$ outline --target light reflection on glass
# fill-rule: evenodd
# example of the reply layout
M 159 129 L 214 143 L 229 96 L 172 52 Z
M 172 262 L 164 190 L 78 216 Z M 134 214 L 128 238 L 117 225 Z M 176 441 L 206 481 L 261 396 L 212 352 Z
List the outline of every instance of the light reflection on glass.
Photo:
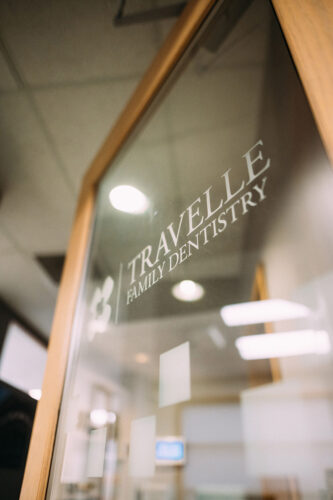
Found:
M 139 352 L 141 353 L 136 353 L 134 358 L 136 362 L 136 363 L 141 364 L 146 364 L 149 360 L 149 356 L 145 353 Z
M 199 300 L 203 297 L 204 293 L 204 288 L 200 284 L 195 282 L 191 280 L 184 280 L 172 287 L 172 293 L 175 298 L 181 301 L 186 301 L 190 302 Z
M 309 316 L 310 310 L 304 305 L 280 299 L 271 299 L 269 300 L 265 300 L 241 303 L 225 306 L 221 308 L 221 317 L 227 326 L 235 326 L 255 324 L 291 319 L 301 318 Z
M 136 188 L 132 186 L 126 185 L 122 185 L 114 188 L 110 191 L 109 196 L 110 202 L 113 207 L 120 211 L 121 211 L 133 214 L 139 214 L 144 213 L 147 209 L 149 205 L 148 199 L 141 191 Z
M 328 332 L 324 331 L 301 330 L 303 331 L 298 331 L 279 333 L 244 336 L 237 339 L 235 344 L 242 358 L 246 360 L 276 358 L 281 357 L 296 356 L 308 354 L 325 354 L 329 353 L 331 349 Z
M 116 422 L 117 418 L 116 414 L 114 412 L 108 411 L 104 409 L 95 409 L 90 412 L 90 420 L 93 426 L 98 427 L 99 427 L 103 426 L 107 424 L 112 424 Z

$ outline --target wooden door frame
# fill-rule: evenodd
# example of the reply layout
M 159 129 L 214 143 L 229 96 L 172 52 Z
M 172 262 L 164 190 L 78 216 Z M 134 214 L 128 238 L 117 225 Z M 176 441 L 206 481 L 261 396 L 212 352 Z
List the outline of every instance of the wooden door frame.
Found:
M 93 218 L 97 187 L 100 180 L 121 148 L 152 102 L 215 4 L 217 0 L 191 0 L 178 20 L 111 131 L 84 177 L 71 234 L 52 327 L 41 399 L 38 404 L 32 433 L 20 500 L 44 500 L 46 493 L 58 417 L 66 371 L 75 309 L 84 271 Z M 333 39 L 331 34 L 333 25 L 333 2 L 329 0 L 272 0 L 276 12 L 305 89 L 328 154 L 333 163 L 333 126 L 330 118 L 333 108 Z
M 301 80 L 327 153 L 333 166 L 333 4 L 332 0 L 272 0 L 273 5 L 293 59 Z
M 97 184 L 153 100 L 183 54 L 217 0 L 192 0 L 186 7 L 174 26 L 116 123 L 104 142 L 83 180 L 77 208 L 68 248 L 51 331 L 47 361 L 42 389 L 42 396 L 37 406 L 24 477 L 20 496 L 20 500 L 44 500 L 46 493 L 58 417 L 66 371 L 73 321 L 85 263 L 93 217 Z

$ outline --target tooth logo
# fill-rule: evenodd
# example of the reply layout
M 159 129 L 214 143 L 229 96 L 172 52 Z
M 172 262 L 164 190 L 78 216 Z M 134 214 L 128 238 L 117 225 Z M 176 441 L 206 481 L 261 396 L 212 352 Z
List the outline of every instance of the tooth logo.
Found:
M 111 305 L 108 303 L 112 294 L 114 286 L 114 281 L 109 275 L 105 280 L 102 287 L 103 288 L 97 287 L 94 293 L 90 308 L 90 310 L 92 317 L 92 321 L 90 322 L 89 329 L 88 338 L 92 341 L 97 333 L 103 333 L 106 331 L 109 320 L 111 316 L 112 310 Z

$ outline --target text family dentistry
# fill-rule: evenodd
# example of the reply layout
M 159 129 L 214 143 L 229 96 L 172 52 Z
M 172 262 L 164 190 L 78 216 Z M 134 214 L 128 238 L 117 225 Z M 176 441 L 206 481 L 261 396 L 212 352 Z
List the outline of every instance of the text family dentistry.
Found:
M 261 177 L 270 167 L 271 163 L 270 158 L 265 158 L 263 152 L 263 141 L 259 140 L 256 144 L 249 149 L 243 156 L 246 168 L 243 172 L 247 175 L 241 182 L 239 186 L 232 185 L 231 174 L 232 168 L 228 169 L 221 177 L 221 184 L 223 195 L 215 206 L 212 205 L 211 196 L 213 186 L 210 186 L 181 213 L 177 222 L 172 222 L 161 232 L 158 245 L 155 249 L 152 245 L 148 245 L 135 256 L 127 265 L 131 277 L 130 285 L 127 291 L 127 305 L 131 303 L 165 276 L 165 274 L 172 271 L 190 257 L 203 246 L 207 245 L 211 239 L 215 238 L 225 231 L 230 223 L 235 223 L 239 218 L 247 213 L 251 207 L 255 207 L 266 198 L 265 191 L 267 176 Z M 179 247 L 180 234 L 185 234 L 189 239 Z

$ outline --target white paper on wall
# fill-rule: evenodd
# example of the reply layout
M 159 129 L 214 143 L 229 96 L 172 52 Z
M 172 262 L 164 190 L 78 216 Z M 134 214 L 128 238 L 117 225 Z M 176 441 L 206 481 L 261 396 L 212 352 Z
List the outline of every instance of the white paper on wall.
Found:
M 150 416 L 131 421 L 130 447 L 129 462 L 130 476 L 140 478 L 149 477 L 153 477 L 155 472 L 155 452 L 156 430 L 156 416 Z
M 98 429 L 92 430 L 89 437 L 88 453 L 87 462 L 87 477 L 96 477 L 103 477 L 104 466 L 104 462 L 106 446 L 107 433 L 107 429 L 105 426 Z
M 31 336 L 17 324 L 13 322 L 9 326 L 6 335 L 0 362 L 0 378 L 9 384 L 23 391 L 28 392 L 32 389 L 41 389 L 46 361 L 47 355 L 47 350 L 43 345 Z
M 190 400 L 191 394 L 190 365 L 190 345 L 188 341 L 160 355 L 159 384 L 159 407 L 163 407 L 184 401 Z
M 61 477 L 61 483 L 77 483 L 85 480 L 85 470 L 88 442 L 86 433 L 76 431 L 67 434 L 65 448 Z

